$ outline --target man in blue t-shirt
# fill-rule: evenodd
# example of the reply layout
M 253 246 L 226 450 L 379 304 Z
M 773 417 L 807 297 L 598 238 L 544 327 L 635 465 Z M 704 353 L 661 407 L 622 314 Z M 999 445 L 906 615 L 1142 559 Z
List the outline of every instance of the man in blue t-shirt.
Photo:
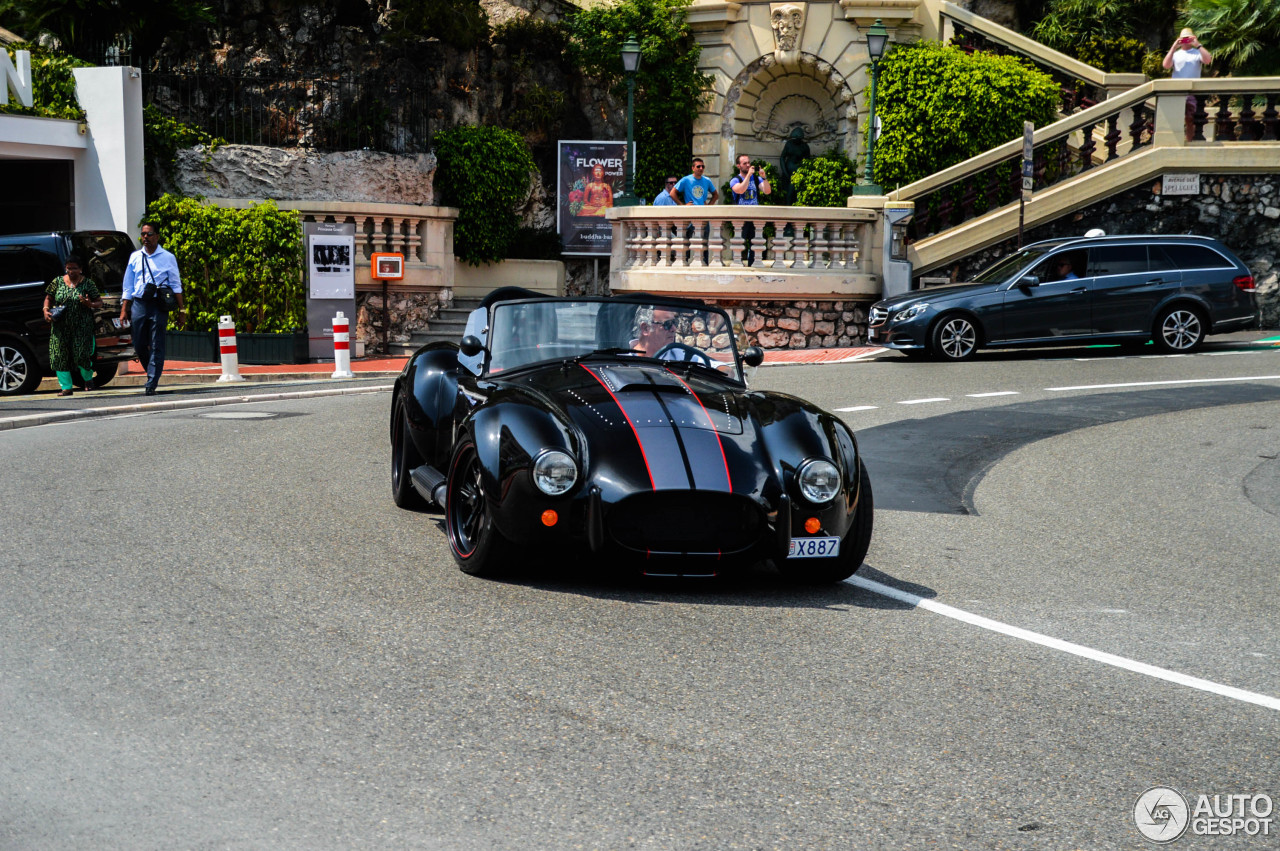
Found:
M 737 159 L 738 174 L 732 177 L 729 182 L 732 201 L 738 205 L 759 206 L 759 195 L 771 195 L 771 185 L 763 173 L 757 174 L 748 154 L 740 154 Z M 754 251 L 749 247 L 755 234 L 755 223 L 749 221 L 742 224 L 742 235 L 746 248 L 743 256 L 747 266 L 754 263 Z
M 683 178 L 669 191 L 673 200 L 682 205 L 698 205 L 715 204 L 718 200 L 718 193 L 713 182 L 703 175 L 705 164 L 701 158 L 694 158 L 692 162 L 692 173 Z
M 714 183 L 704 176 L 705 163 L 701 158 L 694 158 L 692 162 L 692 173 L 683 178 L 670 190 L 670 195 L 679 205 L 712 205 L 717 202 L 719 195 Z M 709 224 L 705 225 L 702 233 L 704 244 L 709 236 Z M 692 238 L 694 231 L 693 225 L 689 225 L 686 230 L 686 238 Z M 707 262 L 708 256 L 706 251 L 703 251 L 703 263 Z

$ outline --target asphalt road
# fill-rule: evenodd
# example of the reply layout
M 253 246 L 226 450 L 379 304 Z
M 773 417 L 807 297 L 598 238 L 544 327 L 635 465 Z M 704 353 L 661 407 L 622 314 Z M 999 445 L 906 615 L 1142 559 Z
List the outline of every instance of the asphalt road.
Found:
M 1274 615 L 1280 524 L 1280 350 L 1164 358 L 1119 357 L 1094 351 L 982 356 L 963 365 L 919 363 L 894 356 L 852 365 L 761 369 L 754 386 L 796 393 L 838 410 L 858 429 L 877 496 L 876 530 L 866 565 L 850 583 L 823 589 L 792 588 L 767 566 L 711 584 L 622 581 L 568 553 L 560 566 L 501 582 L 468 578 L 454 568 L 437 515 L 398 511 L 389 501 L 387 429 L 386 392 L 132 414 L 0 432 L 4 518 L 0 576 L 0 848 L 377 848 L 542 849 L 1145 848 L 1132 811 L 1144 789 L 1167 784 L 1187 796 L 1265 793 L 1280 800 L 1280 631 Z M 1268 837 L 1185 837 L 1173 847 L 1275 848 L 1276 825 Z

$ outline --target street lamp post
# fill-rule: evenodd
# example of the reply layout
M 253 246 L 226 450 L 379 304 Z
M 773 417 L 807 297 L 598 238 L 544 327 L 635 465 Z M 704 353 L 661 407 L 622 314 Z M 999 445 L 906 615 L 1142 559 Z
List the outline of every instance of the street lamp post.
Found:
M 867 37 L 868 53 L 871 60 L 871 78 L 869 102 L 869 121 L 865 170 L 863 182 L 854 187 L 853 193 L 864 195 L 880 195 L 884 192 L 874 181 L 874 151 L 876 135 L 876 90 L 878 81 L 879 63 L 884 54 L 888 39 L 888 32 L 880 19 L 876 19 L 873 25 L 867 29 Z
M 621 54 L 628 85 L 627 114 L 627 131 L 626 164 L 624 191 L 616 202 L 615 206 L 635 206 L 643 203 L 634 193 L 635 166 L 634 145 L 634 101 L 635 77 L 640 65 L 641 53 L 640 46 L 633 35 L 629 35 L 621 47 Z

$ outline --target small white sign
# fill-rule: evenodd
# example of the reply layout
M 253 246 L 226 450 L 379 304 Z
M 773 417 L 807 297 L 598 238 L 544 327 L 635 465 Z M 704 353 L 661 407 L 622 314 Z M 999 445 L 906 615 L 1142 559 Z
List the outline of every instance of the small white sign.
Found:
M 1164 174 L 1163 179 L 1163 195 L 1200 195 L 1200 174 Z

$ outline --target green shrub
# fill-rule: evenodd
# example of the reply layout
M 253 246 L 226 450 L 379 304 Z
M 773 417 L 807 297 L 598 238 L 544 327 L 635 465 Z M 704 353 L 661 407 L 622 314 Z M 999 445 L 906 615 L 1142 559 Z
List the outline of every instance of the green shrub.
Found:
M 525 15 L 495 26 L 490 35 L 490 42 L 505 45 L 514 63 L 523 64 L 530 62 L 558 62 L 564 55 L 569 45 L 569 29 L 565 24 Z
M 1112 73 L 1135 73 L 1143 71 L 1144 63 L 1150 53 L 1143 41 L 1126 36 L 1120 36 L 1111 38 L 1089 37 L 1067 52 L 1075 58 L 1102 71 Z M 1162 57 L 1156 56 L 1157 62 Z
M 189 313 L 187 330 L 216 330 L 220 316 L 231 315 L 239 333 L 261 333 L 285 331 L 306 326 L 306 303 L 302 280 L 302 230 L 297 212 L 279 210 L 271 200 L 244 210 L 218 207 L 192 198 L 167 194 L 148 205 L 145 219 L 159 224 L 163 246 L 176 256 L 182 278 L 185 302 Z
M 25 107 L 10 93 L 8 105 L 0 105 L 0 113 L 9 113 L 75 120 L 83 120 L 86 116 L 75 95 L 75 82 L 72 68 L 90 66 L 86 63 L 65 54 L 48 50 L 34 44 L 15 43 L 5 46 L 10 58 L 16 66 L 16 50 L 30 51 L 33 82 L 33 107 Z M 0 85 L 6 84 L 0 79 Z
M 624 104 L 628 92 L 619 49 L 630 33 L 641 46 L 641 64 L 636 76 L 635 109 L 635 135 L 637 150 L 635 192 L 648 199 L 663 188 L 666 174 L 686 175 L 691 171 L 692 125 L 713 78 L 698 72 L 699 48 L 686 21 L 690 0 L 618 0 L 614 3 L 601 3 L 576 12 L 568 23 L 571 35 L 570 54 L 585 74 L 598 76 Z
M 435 149 L 438 160 L 435 182 L 442 204 L 460 209 L 455 226 L 454 251 L 457 256 L 473 266 L 506 258 L 516 235 L 518 222 L 513 208 L 527 193 L 534 164 L 526 143 L 517 133 L 506 129 L 484 126 L 461 126 L 436 134 Z
M 795 205 L 818 207 L 844 207 L 857 181 L 858 166 L 841 151 L 834 149 L 819 156 L 804 160 L 792 176 L 792 184 L 796 192 Z
M 907 184 L 1021 136 L 1026 119 L 1041 127 L 1055 120 L 1060 95 L 1056 82 L 1018 58 L 979 52 L 969 55 L 958 48 L 929 41 L 895 47 L 882 61 L 877 99 L 877 115 L 882 121 L 882 132 L 875 148 L 875 182 L 888 189 Z

